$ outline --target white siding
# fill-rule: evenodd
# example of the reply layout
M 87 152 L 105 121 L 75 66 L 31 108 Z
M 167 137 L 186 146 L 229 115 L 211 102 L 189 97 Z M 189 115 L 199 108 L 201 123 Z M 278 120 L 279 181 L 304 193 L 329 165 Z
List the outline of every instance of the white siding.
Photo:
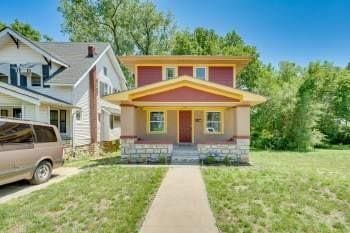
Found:
M 89 144 L 90 142 L 90 121 L 89 98 L 89 81 L 88 74 L 78 85 L 74 90 L 73 95 L 73 104 L 79 107 L 80 107 L 80 111 L 82 112 L 81 119 L 82 120 L 78 121 L 77 121 L 75 117 L 73 124 L 74 124 L 74 136 L 73 134 L 75 146 L 76 145 L 80 145 Z

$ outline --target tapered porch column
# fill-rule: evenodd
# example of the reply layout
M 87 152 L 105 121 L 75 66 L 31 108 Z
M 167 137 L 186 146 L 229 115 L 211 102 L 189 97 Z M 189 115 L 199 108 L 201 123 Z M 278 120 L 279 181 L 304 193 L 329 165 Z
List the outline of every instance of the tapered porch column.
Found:
M 121 104 L 121 137 L 119 138 L 124 139 L 135 139 L 137 138 L 136 131 L 136 106 L 135 106 L 131 104 Z
M 235 139 L 249 139 L 250 137 L 250 106 L 237 106 L 233 108 L 234 116 L 234 130 L 233 135 Z
M 233 109 L 234 115 L 234 126 L 233 139 L 235 140 L 236 144 L 237 155 L 241 163 L 249 163 L 249 156 L 250 134 L 250 106 L 237 106 Z

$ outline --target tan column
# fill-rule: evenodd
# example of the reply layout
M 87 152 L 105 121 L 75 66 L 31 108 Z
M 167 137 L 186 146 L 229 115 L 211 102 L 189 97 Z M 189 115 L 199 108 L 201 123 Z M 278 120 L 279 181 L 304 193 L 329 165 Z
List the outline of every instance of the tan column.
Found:
M 249 139 L 250 133 L 250 106 L 238 106 L 234 108 L 233 107 L 234 123 L 234 130 L 233 134 L 234 138 L 240 138 L 245 139 L 245 138 Z
M 134 105 L 128 104 L 121 104 L 121 138 L 135 138 L 137 137 L 136 132 L 136 108 Z

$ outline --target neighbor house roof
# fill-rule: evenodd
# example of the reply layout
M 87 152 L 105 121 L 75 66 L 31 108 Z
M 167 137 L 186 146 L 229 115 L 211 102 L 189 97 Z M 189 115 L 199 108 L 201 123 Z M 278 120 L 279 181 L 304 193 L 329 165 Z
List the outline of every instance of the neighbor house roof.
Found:
M 239 99 L 239 103 L 233 103 L 236 104 L 245 105 L 249 105 L 253 106 L 262 103 L 266 101 L 266 97 L 252 93 L 229 87 L 211 82 L 197 79 L 187 76 L 180 76 L 180 77 L 151 84 L 130 90 L 106 96 L 104 99 L 115 103 L 131 102 L 136 99 L 140 97 L 172 90 L 179 87 L 189 87 L 211 93 L 228 97 L 234 99 Z M 196 102 L 196 98 L 197 97 L 193 96 L 193 102 Z
M 73 108 L 76 106 L 74 106 L 68 102 L 48 95 L 40 93 L 36 91 L 18 86 L 16 86 L 0 82 L 0 87 L 1 93 L 3 93 L 33 104 L 45 103 L 47 104 L 65 107 L 69 107 Z
M 90 70 L 95 62 L 99 59 L 101 55 L 105 53 L 110 47 L 108 43 L 102 43 L 96 42 L 92 43 L 82 42 L 36 42 L 36 44 L 47 51 L 54 53 L 65 60 L 70 67 L 60 69 L 55 73 L 54 73 L 51 78 L 46 84 L 57 84 L 74 85 L 86 72 Z M 96 54 L 92 57 L 87 57 L 87 49 L 89 45 L 94 46 Z
M 235 56 L 213 55 L 142 55 L 138 56 L 121 56 L 117 58 L 133 72 L 136 65 L 148 65 L 146 64 L 155 65 L 170 64 L 179 65 L 183 64 L 184 65 L 196 65 L 194 64 L 203 65 L 205 64 L 210 65 L 219 65 L 217 64 L 226 65 L 236 65 L 238 71 L 244 67 L 253 59 L 249 56 Z

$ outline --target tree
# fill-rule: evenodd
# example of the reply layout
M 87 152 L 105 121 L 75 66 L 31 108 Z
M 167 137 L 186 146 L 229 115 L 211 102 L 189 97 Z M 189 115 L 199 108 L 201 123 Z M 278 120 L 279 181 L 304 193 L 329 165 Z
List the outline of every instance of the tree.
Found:
M 48 41 L 48 39 L 52 40 L 53 39 L 46 35 L 44 35 L 42 36 L 40 32 L 32 27 L 30 24 L 25 23 L 21 22 L 17 19 L 13 20 L 15 21 L 8 26 L 17 32 L 34 41 L 39 41 L 43 40 Z M 6 24 L 2 22 L 0 22 L 0 30 L 6 26 Z
M 168 50 L 170 40 L 173 29 L 173 25 L 171 16 L 157 10 L 153 2 L 141 2 L 138 0 L 99 0 L 95 1 L 89 0 L 61 0 L 58 10 L 63 14 L 64 22 L 62 26 L 63 32 L 67 33 L 72 41 L 102 41 L 109 42 L 117 55 L 133 54 L 137 53 L 142 54 L 158 54 Z

